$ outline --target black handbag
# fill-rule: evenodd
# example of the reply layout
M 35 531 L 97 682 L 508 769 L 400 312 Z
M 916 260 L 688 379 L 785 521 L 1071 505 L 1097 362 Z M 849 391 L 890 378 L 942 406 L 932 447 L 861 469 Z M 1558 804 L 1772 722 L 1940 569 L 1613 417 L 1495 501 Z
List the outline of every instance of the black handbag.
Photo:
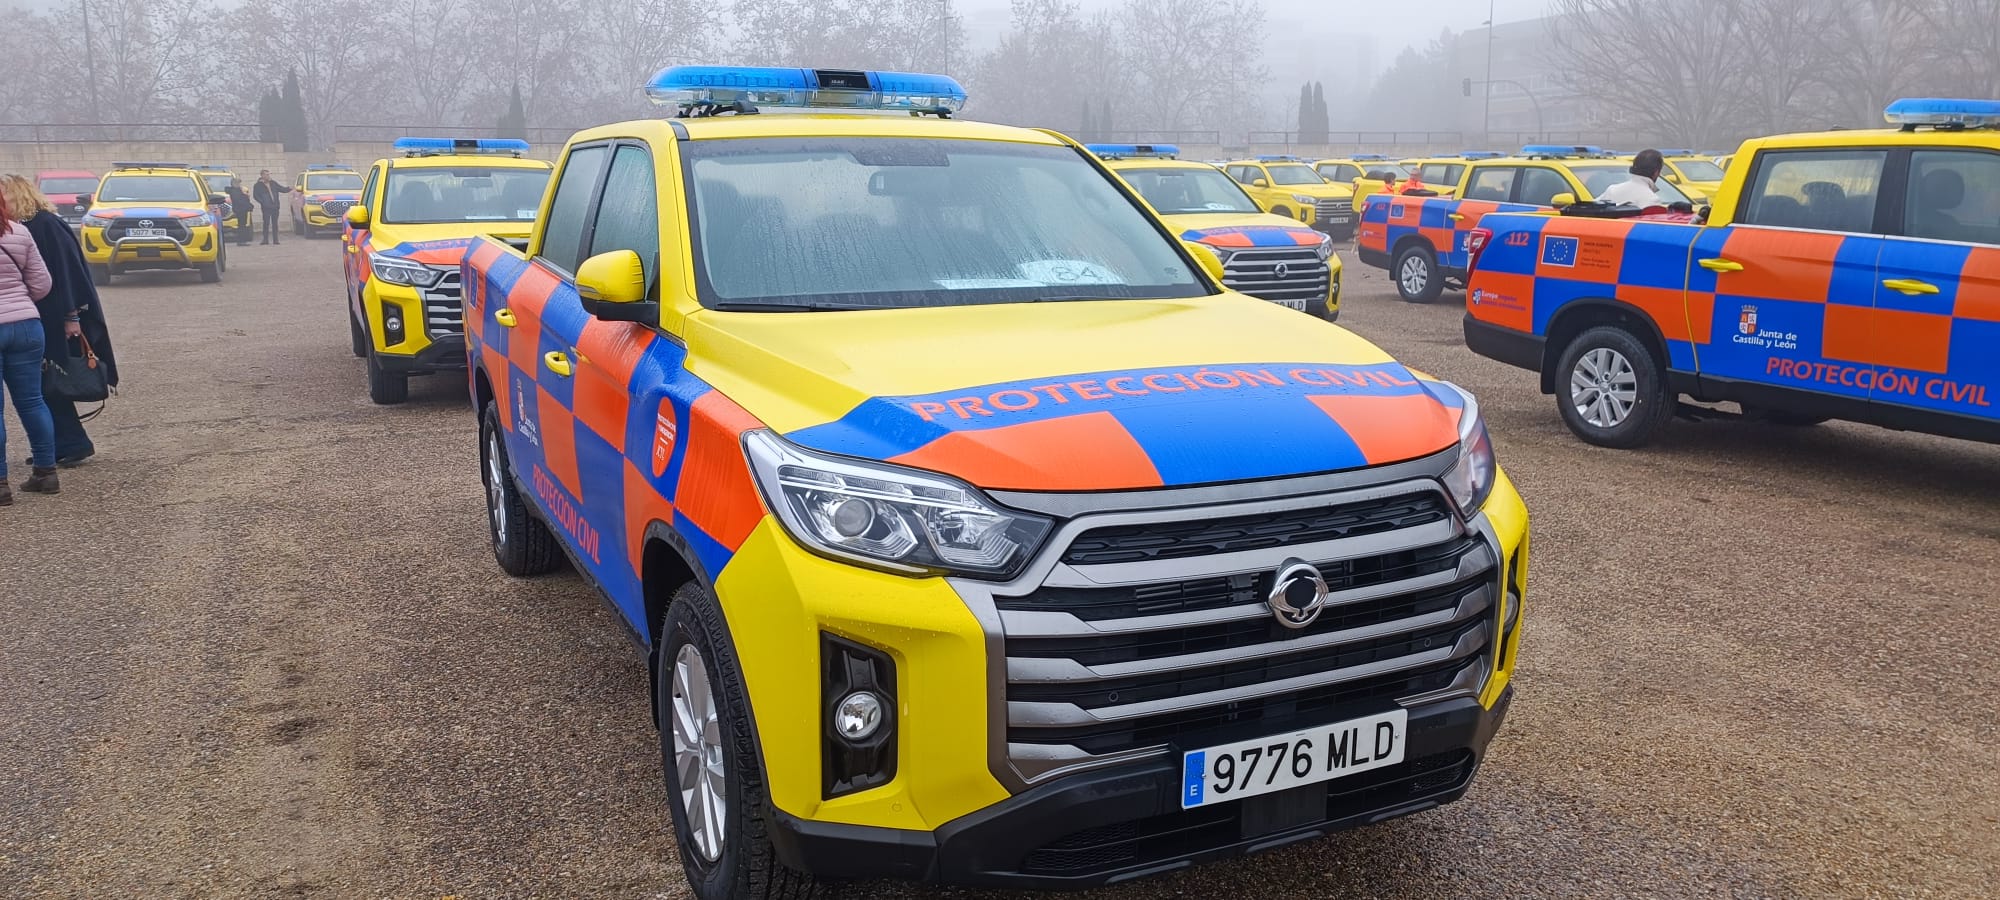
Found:
M 107 373 L 86 339 L 80 336 L 64 342 L 63 360 L 44 358 L 43 371 L 43 391 L 46 396 L 82 403 L 106 401 L 110 395 Z M 80 347 L 81 355 L 73 355 L 72 345 Z

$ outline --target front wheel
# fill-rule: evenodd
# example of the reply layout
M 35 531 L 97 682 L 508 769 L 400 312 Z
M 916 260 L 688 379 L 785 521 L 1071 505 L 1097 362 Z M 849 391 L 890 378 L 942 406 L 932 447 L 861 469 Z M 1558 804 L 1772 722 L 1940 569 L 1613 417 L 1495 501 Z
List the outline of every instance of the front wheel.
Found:
M 300 236 L 302 237 L 306 235 L 306 225 L 301 217 L 295 216 L 293 220 L 293 229 L 295 236 Z
M 370 348 L 367 333 L 359 321 L 355 317 L 350 309 L 351 350 L 355 358 L 365 358 Z
M 368 383 L 371 401 L 378 405 L 394 405 L 404 403 L 408 397 L 408 374 L 387 371 L 376 354 L 368 353 L 366 359 Z
M 809 875 L 787 868 L 778 859 L 769 836 L 769 804 L 740 667 L 718 605 L 708 590 L 695 581 L 678 588 L 662 621 L 655 659 L 655 700 L 663 767 L 678 850 L 693 894 L 702 900 L 733 898 L 809 898 L 823 896 L 820 885 Z
M 219 261 L 213 261 L 206 263 L 198 264 L 196 268 L 203 283 L 218 283 L 221 279 L 221 270 Z
M 1428 247 L 1414 244 L 1398 252 L 1392 267 L 1398 292 L 1403 300 L 1413 303 L 1429 303 L 1437 299 L 1443 288 L 1442 278 L 1438 272 L 1435 256 Z
M 1657 437 L 1672 418 L 1674 406 L 1663 372 L 1655 357 L 1640 340 L 1619 326 L 1599 326 L 1585 331 L 1570 342 L 1561 356 L 1558 387 L 1559 410 L 1566 425 L 1582 440 L 1599 446 L 1627 449 L 1643 446 Z
M 481 412 L 481 472 L 485 483 L 489 516 L 489 534 L 496 561 L 510 575 L 525 577 L 545 574 L 559 567 L 561 560 L 556 540 L 543 521 L 533 516 L 514 483 L 497 406 L 489 400 Z
M 111 286 L 114 276 L 108 264 L 106 265 L 90 265 L 89 269 L 92 286 Z

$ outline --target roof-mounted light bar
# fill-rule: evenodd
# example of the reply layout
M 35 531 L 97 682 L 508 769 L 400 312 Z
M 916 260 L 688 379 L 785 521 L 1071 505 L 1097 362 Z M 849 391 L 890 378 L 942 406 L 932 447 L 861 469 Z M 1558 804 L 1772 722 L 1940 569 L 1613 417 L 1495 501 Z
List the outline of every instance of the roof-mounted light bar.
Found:
M 1355 154 L 1349 157 L 1350 160 L 1361 162 L 1376 162 L 1387 161 L 1391 158 L 1386 155 L 1369 153 L 1371 154 Z
M 847 110 L 878 110 L 947 117 L 963 108 L 968 95 L 956 80 L 944 75 L 880 71 L 793 68 L 683 65 L 663 68 L 645 86 L 645 92 L 654 103 L 676 107 L 682 117 L 697 117 L 729 112 L 740 114 L 755 113 L 761 107 Z
M 1913 131 L 1922 125 L 1941 130 L 1957 130 L 1993 127 L 2000 124 L 2000 100 L 1937 98 L 1904 98 L 1893 102 L 1885 109 L 1884 116 L 1889 124 L 1896 125 L 1905 131 Z
M 113 169 L 191 169 L 190 165 L 183 162 L 136 161 L 119 161 L 112 164 Z
M 1466 150 L 1459 154 L 1460 157 L 1468 160 L 1478 160 L 1503 158 L 1506 154 L 1499 151 L 1485 150 Z
M 1139 158 L 1162 159 L 1176 159 L 1180 152 L 1176 145 L 1166 144 L 1121 144 L 1093 143 L 1085 145 L 1085 149 L 1103 159 L 1135 159 Z
M 1520 154 L 1526 157 L 1559 158 L 1586 157 L 1598 157 L 1607 155 L 1603 149 L 1594 145 L 1529 144 L 1522 147 Z
M 508 155 L 519 157 L 530 149 L 528 142 L 516 139 L 405 137 L 393 141 L 392 148 L 407 157 L 446 155 Z
M 354 171 L 352 167 L 342 164 L 308 164 L 305 168 L 309 171 L 331 171 L 350 172 Z

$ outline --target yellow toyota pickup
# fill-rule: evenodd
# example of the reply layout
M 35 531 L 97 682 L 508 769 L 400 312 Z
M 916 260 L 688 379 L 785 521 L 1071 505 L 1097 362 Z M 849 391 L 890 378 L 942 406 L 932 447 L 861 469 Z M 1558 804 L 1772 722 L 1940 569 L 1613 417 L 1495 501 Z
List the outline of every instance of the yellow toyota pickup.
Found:
M 118 274 L 139 270 L 195 269 L 203 282 L 220 282 L 225 260 L 216 210 L 227 198 L 210 192 L 202 177 L 187 164 L 160 162 L 119 162 L 98 183 L 96 192 L 83 201 L 89 206 L 78 226 L 80 243 L 94 283 L 107 286 Z
M 1466 391 L 1415 372 L 1344 329 L 1223 288 L 1216 258 L 1182 241 L 1085 148 L 1056 133 L 957 119 L 966 93 L 949 77 L 888 72 L 683 66 L 661 70 L 647 88 L 674 116 L 589 128 L 567 142 L 525 248 L 477 237 L 462 263 L 471 382 L 492 550 L 503 570 L 523 577 L 569 565 L 615 609 L 649 653 L 655 721 L 678 854 L 696 898 L 810 896 L 823 881 L 872 877 L 1056 889 L 1108 883 L 1314 838 L 1449 803 L 1466 792 L 1508 707 L 1528 561 L 1528 512 L 1496 461 L 1478 403 Z

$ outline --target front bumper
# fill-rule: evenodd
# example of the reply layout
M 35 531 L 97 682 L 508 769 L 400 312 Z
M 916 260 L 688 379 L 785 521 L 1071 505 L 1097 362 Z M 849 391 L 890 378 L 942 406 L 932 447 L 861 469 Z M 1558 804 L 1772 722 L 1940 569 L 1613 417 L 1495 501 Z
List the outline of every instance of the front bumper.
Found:
M 1467 312 L 1463 321 L 1463 330 L 1467 347 L 1477 354 L 1521 368 L 1538 372 L 1543 368 L 1546 351 L 1546 340 L 1543 336 L 1519 331 L 1482 321 Z
M 215 225 L 192 227 L 185 242 L 168 237 L 146 238 L 125 237 L 114 241 L 106 239 L 104 227 L 81 226 L 79 237 L 86 263 L 92 265 L 108 265 L 120 271 L 152 269 L 184 269 L 215 262 L 220 252 L 220 236 Z
M 830 878 L 884 877 L 978 885 L 1035 888 L 1078 888 L 1135 879 L 1218 859 L 1257 852 L 1433 808 L 1464 796 L 1513 697 L 1508 687 L 1489 710 L 1472 697 L 1449 700 L 1410 711 L 1407 762 L 1280 793 L 1191 810 L 1179 809 L 1182 772 L 1176 758 L 1081 774 L 1051 782 L 926 832 L 807 821 L 779 812 L 771 836 L 781 859 L 789 866 Z
M 460 330 L 438 331 L 432 329 L 429 302 L 416 288 L 384 283 L 370 274 L 362 290 L 362 306 L 366 317 L 375 355 L 384 370 L 391 373 L 416 374 L 465 370 L 467 366 L 465 335 Z M 402 325 L 400 341 L 388 342 L 391 332 L 384 323 L 390 318 L 396 318 Z M 451 325 L 459 330 L 463 325 Z

